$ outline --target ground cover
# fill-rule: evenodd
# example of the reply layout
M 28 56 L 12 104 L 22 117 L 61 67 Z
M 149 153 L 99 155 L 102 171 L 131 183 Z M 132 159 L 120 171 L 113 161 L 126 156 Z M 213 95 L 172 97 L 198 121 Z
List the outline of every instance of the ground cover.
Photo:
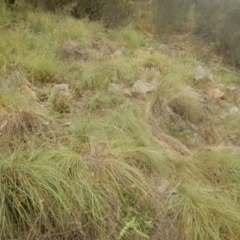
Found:
M 0 160 L 0 239 L 167 239 L 232 239 L 239 239 L 240 234 L 239 225 L 240 170 L 239 159 L 240 131 L 238 127 L 240 112 L 240 102 L 237 70 L 218 62 L 204 61 L 194 56 L 194 47 L 185 50 L 184 41 L 166 44 L 138 31 L 131 25 L 118 29 L 105 29 L 103 25 L 85 20 L 77 20 L 68 16 L 48 13 L 19 6 L 11 11 L 1 6 L 0 11 Z M 214 78 L 205 77 L 201 80 L 196 80 L 195 70 L 199 65 L 208 70 Z

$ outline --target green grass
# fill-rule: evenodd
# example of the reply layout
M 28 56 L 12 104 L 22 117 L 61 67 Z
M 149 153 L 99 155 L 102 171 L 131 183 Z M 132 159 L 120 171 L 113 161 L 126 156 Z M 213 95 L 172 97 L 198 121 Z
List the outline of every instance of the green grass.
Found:
M 1 6 L 0 11 L 0 29 L 1 33 L 0 54 L 0 239 L 14 240 L 19 239 L 71 239 L 76 238 L 109 240 L 114 239 L 164 239 L 201 240 L 210 239 L 217 240 L 238 239 L 240 235 L 239 226 L 240 189 L 239 140 L 240 133 L 238 129 L 239 115 L 230 113 L 230 106 L 240 107 L 238 93 L 226 94 L 222 100 L 215 100 L 207 95 L 207 90 L 212 87 L 225 89 L 229 84 L 238 85 L 237 78 L 221 72 L 216 73 L 218 80 L 206 85 L 194 83 L 191 72 L 202 63 L 189 56 L 174 58 L 172 54 L 159 52 L 157 41 L 149 41 L 132 26 L 106 31 L 101 23 L 93 23 L 86 20 L 76 20 L 68 16 L 43 12 L 39 9 L 31 10 L 23 6 L 19 6 L 10 11 Z M 66 83 L 76 95 L 68 113 L 60 113 L 55 111 L 48 99 L 52 86 L 57 83 Z M 129 90 L 136 80 L 152 81 L 154 79 L 159 81 L 159 86 L 151 93 L 144 96 L 126 96 L 109 91 L 109 83 L 120 84 Z M 65 59 L 59 56 L 59 49 L 65 42 L 75 41 L 81 51 L 94 50 L 97 55 L 84 59 Z M 24 89 L 26 85 L 34 91 L 46 93 L 44 98 L 34 100 Z

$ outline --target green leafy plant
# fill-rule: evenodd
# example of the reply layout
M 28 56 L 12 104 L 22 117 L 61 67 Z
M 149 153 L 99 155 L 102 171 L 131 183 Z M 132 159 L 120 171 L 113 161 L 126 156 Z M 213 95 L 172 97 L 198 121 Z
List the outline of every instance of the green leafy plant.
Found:
M 149 239 L 149 236 L 145 234 L 141 231 L 138 229 L 138 225 L 139 225 L 136 221 L 136 217 L 132 217 L 130 221 L 126 222 L 124 227 L 123 228 L 120 232 L 118 237 L 117 240 L 121 240 L 126 234 L 127 232 L 132 231 L 137 235 L 142 237 L 146 239 Z

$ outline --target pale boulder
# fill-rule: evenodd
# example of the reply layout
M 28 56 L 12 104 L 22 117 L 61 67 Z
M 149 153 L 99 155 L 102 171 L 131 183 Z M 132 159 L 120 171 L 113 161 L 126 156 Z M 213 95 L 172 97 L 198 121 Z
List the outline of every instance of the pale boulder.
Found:
M 198 66 L 194 71 L 194 79 L 197 81 L 212 81 L 213 79 L 213 75 L 206 69 L 201 66 Z
M 217 89 L 209 89 L 208 91 L 208 95 L 216 99 L 220 99 L 221 98 L 225 95 L 224 92 L 223 93 L 220 89 L 216 88 Z

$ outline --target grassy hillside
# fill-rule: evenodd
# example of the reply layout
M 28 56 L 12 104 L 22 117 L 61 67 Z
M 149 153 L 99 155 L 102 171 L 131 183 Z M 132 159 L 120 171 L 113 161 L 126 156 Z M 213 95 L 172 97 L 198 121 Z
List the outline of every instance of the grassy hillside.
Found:
M 238 86 L 239 76 L 224 67 L 218 68 L 213 64 L 206 65 L 188 51 L 161 44 L 160 40 L 152 40 L 141 34 L 132 26 L 114 30 L 105 29 L 100 23 L 93 23 L 86 20 L 75 20 L 71 17 L 27 9 L 20 6 L 10 12 L 1 5 L 0 10 L 0 200 L 0 239 L 8 240 L 19 239 L 97 239 L 106 240 L 115 239 L 190 240 L 197 239 L 202 240 L 211 239 L 216 240 L 239 239 L 240 210 L 240 131 L 239 127 L 240 107 L 240 98 Z M 213 81 L 195 81 L 193 71 L 199 66 L 207 67 L 214 75 Z M 68 84 L 68 90 L 63 92 L 55 99 L 55 84 Z M 136 80 L 151 88 L 148 92 L 136 91 Z M 225 96 L 214 95 L 221 91 Z

